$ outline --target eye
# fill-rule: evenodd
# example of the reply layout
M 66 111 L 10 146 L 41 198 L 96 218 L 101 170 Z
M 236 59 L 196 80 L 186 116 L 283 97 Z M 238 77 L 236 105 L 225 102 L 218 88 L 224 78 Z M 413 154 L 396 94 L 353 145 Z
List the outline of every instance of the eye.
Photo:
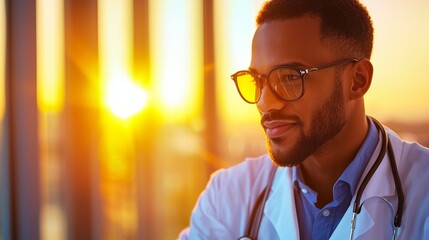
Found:
M 290 72 L 290 70 L 288 73 L 284 72 L 278 75 L 278 80 L 282 85 L 287 86 L 293 85 L 300 84 L 301 76 L 298 74 L 294 72 Z
M 299 72 L 294 69 L 286 67 L 282 67 L 274 70 L 272 74 L 274 79 L 275 77 L 276 79 L 276 81 L 280 82 L 283 84 L 290 84 L 297 81 L 301 79 L 301 74 L 300 76 Z
M 281 76 L 281 80 L 282 82 L 289 81 L 287 82 L 291 81 L 300 80 L 301 76 L 300 78 L 300 75 L 296 74 L 285 74 Z

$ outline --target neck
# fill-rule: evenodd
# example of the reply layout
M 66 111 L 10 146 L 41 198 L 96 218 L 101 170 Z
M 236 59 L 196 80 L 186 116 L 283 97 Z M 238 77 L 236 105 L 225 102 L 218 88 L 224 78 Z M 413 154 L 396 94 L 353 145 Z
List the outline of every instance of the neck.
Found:
M 300 166 L 305 182 L 311 188 L 318 193 L 317 207 L 322 207 L 333 200 L 333 186 L 337 180 L 347 167 L 354 159 L 366 136 L 368 129 L 368 125 L 365 115 L 363 118 L 353 121 L 348 122 L 337 136 L 327 142 L 323 145 L 312 155 L 305 160 Z

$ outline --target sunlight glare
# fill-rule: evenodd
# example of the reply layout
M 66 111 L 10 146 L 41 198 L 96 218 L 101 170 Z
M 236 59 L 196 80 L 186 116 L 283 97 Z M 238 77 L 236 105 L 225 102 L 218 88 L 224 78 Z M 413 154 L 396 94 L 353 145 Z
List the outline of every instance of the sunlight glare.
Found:
M 141 87 L 134 84 L 131 80 L 122 78 L 122 79 L 113 80 L 108 83 L 106 94 L 106 102 L 109 108 L 116 116 L 124 119 L 136 114 L 142 110 L 145 106 L 148 100 L 148 96 L 146 92 Z
M 169 121 L 180 121 L 194 115 L 201 104 L 202 90 L 202 66 L 198 64 L 203 62 L 202 53 L 202 36 L 201 32 L 202 26 L 202 13 L 198 10 L 202 8 L 201 1 L 193 0 L 186 0 L 185 2 L 170 0 L 155 1 L 150 5 L 151 41 L 153 72 L 156 77 L 154 81 L 154 91 L 157 96 L 158 105 L 164 109 L 163 113 Z
M 64 15 L 63 11 L 64 5 L 63 1 L 51 0 L 45 0 L 37 2 L 37 72 L 38 106 L 44 111 L 58 112 L 62 109 L 64 102 L 64 74 L 65 70 L 64 57 Z
M 132 1 L 98 0 L 99 22 L 100 73 L 101 84 L 104 89 L 104 101 L 111 112 L 118 117 L 123 118 L 127 118 L 137 113 L 144 107 L 147 97 L 145 92 L 138 86 L 134 82 L 130 76 L 132 65 L 132 53 L 133 39 L 132 31 L 133 27 L 132 16 Z

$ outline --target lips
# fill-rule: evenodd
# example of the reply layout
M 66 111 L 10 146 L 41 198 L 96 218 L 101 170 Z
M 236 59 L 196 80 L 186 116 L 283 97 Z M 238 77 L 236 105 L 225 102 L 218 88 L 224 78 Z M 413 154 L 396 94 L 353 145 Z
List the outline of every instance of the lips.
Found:
M 298 125 L 297 122 L 292 121 L 280 120 L 273 120 L 269 121 L 264 121 L 263 124 L 262 124 L 265 130 L 267 137 L 272 139 L 273 138 L 278 138 L 284 136 L 289 133 L 292 129 Z

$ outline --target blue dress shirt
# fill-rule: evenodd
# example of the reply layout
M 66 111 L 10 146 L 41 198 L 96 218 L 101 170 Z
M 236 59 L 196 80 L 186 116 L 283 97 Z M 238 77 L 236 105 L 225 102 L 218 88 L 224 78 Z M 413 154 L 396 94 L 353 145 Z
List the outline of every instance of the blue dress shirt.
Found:
M 368 118 L 369 126 L 369 131 L 361 147 L 353 161 L 349 165 L 335 183 L 333 187 L 333 201 L 321 208 L 316 207 L 317 197 L 317 193 L 311 189 L 305 184 L 299 167 L 293 167 L 293 180 L 295 195 L 296 207 L 299 225 L 300 239 L 306 240 L 308 239 L 315 240 L 320 239 L 327 240 L 332 234 L 348 208 L 352 199 L 353 194 L 357 187 L 358 182 L 372 154 L 376 147 L 378 140 L 378 135 L 376 127 L 372 121 Z

